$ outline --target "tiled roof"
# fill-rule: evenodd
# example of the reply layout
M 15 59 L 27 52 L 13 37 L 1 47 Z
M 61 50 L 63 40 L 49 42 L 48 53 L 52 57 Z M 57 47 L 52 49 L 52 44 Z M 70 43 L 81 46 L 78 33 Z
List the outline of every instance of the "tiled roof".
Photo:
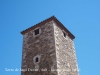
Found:
M 57 25 L 67 33 L 68 33 L 68 36 L 72 39 L 76 38 L 75 37 L 67 28 L 65 28 L 63 24 L 59 21 L 57 19 L 55 16 L 53 16 L 49 18 L 45 20 L 44 20 L 41 22 L 33 26 L 28 28 L 28 29 L 22 31 L 21 34 L 23 34 L 23 35 L 28 32 L 34 29 L 43 25 L 48 22 L 52 21 L 52 20 L 57 23 Z

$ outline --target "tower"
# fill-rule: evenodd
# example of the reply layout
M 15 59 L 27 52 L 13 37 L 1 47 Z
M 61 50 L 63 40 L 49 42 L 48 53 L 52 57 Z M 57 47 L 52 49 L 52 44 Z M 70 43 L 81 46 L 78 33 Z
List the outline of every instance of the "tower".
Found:
M 67 29 L 66 29 L 60 21 L 58 21 L 56 17 L 53 16 L 49 18 L 29 28 L 21 32 L 21 33 L 23 36 L 23 43 L 22 60 L 22 69 L 21 75 L 78 75 L 78 71 L 76 57 L 74 45 L 73 39 L 75 38 L 73 34 Z

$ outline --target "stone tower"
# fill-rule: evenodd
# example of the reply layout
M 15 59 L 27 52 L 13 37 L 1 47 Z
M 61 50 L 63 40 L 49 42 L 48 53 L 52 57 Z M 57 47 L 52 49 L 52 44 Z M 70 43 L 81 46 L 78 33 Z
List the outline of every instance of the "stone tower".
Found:
M 57 18 L 53 16 L 49 18 L 29 28 L 21 32 L 21 33 L 23 36 L 23 43 L 22 60 L 22 68 L 21 75 L 78 75 L 78 71 L 76 57 L 74 45 L 73 39 L 75 38 L 73 34 L 67 29 L 63 26 L 63 24 L 56 19 Z

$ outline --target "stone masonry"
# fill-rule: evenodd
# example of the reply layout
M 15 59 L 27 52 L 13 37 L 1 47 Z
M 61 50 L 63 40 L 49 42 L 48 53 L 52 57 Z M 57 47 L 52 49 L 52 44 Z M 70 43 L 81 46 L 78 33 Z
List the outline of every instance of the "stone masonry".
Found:
M 78 69 L 77 64 L 75 51 L 73 39 L 74 39 L 74 36 L 66 29 L 61 25 L 59 24 L 61 24 L 54 16 L 36 25 L 25 30 L 21 32 L 23 35 L 23 43 L 22 60 L 22 68 L 21 75 L 78 75 Z M 37 35 L 34 34 L 36 29 L 39 29 L 39 34 Z M 65 32 L 65 37 L 64 35 Z
M 62 30 L 60 29 L 56 23 L 54 23 L 54 27 L 55 39 L 55 43 L 56 51 L 55 49 L 56 52 L 57 66 L 58 71 L 59 69 L 58 74 L 59 75 L 78 75 L 78 70 L 77 66 L 76 57 L 74 45 L 73 40 L 68 37 L 69 36 L 64 37 L 63 34 Z

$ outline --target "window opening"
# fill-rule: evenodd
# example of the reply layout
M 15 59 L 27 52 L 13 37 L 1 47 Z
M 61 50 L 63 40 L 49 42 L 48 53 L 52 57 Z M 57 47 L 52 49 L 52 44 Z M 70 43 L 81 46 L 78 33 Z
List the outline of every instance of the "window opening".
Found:
M 37 35 L 39 34 L 39 29 L 38 29 L 34 31 L 36 36 Z

